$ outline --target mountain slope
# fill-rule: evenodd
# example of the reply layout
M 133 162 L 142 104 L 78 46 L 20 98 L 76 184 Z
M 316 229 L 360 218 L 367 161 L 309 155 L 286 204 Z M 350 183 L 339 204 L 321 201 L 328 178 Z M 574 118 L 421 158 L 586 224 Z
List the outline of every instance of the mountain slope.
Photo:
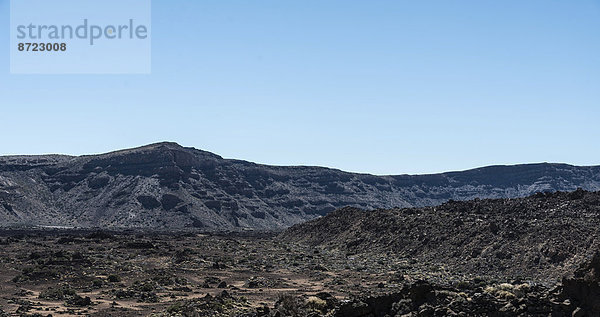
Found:
M 349 255 L 358 255 L 376 257 L 380 255 L 397 260 L 406 259 L 421 264 L 438 265 L 448 272 L 477 275 L 495 275 L 499 277 L 557 281 L 566 273 L 572 270 L 584 259 L 592 255 L 600 245 L 600 192 L 589 192 L 578 190 L 573 192 L 538 193 L 528 198 L 460 201 L 451 201 L 435 207 L 431 207 L 366 211 L 349 207 L 338 210 L 324 217 L 288 228 L 279 237 L 284 241 L 307 244 L 328 249 L 336 249 Z
M 451 199 L 494 198 L 525 196 L 540 191 L 573 190 L 579 187 L 590 190 L 600 190 L 600 167 L 579 167 L 561 164 L 535 164 L 511 166 L 494 166 L 466 171 L 427 175 L 378 176 L 345 172 L 333 169 L 300 166 L 290 167 L 268 166 L 237 160 L 224 159 L 217 155 L 196 149 L 182 147 L 174 143 L 159 143 L 105 154 L 77 157 L 56 155 L 0 157 L 0 226 L 18 224 L 93 227 L 174 229 L 189 228 L 216 229 L 234 229 L 238 228 L 269 229 L 282 228 L 329 213 L 339 207 L 352 206 L 368 209 L 435 205 Z

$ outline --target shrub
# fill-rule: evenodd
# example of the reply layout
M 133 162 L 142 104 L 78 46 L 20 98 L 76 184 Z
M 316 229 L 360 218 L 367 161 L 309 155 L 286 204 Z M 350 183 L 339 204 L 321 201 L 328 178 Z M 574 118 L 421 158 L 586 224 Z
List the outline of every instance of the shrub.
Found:
M 76 295 L 76 292 L 67 285 L 64 285 L 58 288 L 48 288 L 48 289 L 41 292 L 39 296 L 40 299 L 57 300 L 63 300 Z
M 312 296 L 307 299 L 306 305 L 307 309 L 312 310 L 323 312 L 323 313 L 327 311 L 327 302 L 324 300 L 317 297 Z
M 502 284 L 491 286 L 489 286 L 484 289 L 484 292 L 493 295 L 493 296 L 505 299 L 512 299 L 517 297 L 514 293 L 515 286 L 511 284 L 507 283 L 500 283 Z
M 107 279 L 109 281 L 107 282 L 116 283 L 121 282 L 121 278 L 117 275 L 116 275 L 112 274 L 114 275 L 109 275 Z
M 303 301 L 299 298 L 295 296 L 288 294 L 281 294 L 275 305 L 276 309 L 284 316 L 299 316 L 303 315 L 303 310 L 304 312 L 303 305 Z

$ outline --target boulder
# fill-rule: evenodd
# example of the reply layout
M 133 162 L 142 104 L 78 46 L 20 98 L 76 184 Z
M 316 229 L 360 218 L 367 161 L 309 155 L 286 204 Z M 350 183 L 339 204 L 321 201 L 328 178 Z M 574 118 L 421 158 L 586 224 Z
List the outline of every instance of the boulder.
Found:
M 562 281 L 563 287 L 563 296 L 571 300 L 574 305 L 584 310 L 590 315 L 595 316 L 600 315 L 600 251 L 597 251 L 590 260 L 581 264 L 579 268 L 569 275 L 564 277 Z

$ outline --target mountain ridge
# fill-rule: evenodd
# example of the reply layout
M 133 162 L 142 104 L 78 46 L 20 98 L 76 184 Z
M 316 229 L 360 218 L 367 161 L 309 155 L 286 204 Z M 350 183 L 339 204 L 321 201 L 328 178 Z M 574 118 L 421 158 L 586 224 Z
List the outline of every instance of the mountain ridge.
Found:
M 525 196 L 542 191 L 570 191 L 580 188 L 593 191 L 600 190 L 600 166 L 577 166 L 561 163 L 538 163 L 519 165 L 496 165 L 461 171 L 419 175 L 394 175 L 380 176 L 315 166 L 273 166 L 234 159 L 226 159 L 216 154 L 170 142 L 162 142 L 95 155 L 67 156 L 54 154 L 27 156 L 0 156 L 0 226 L 17 225 L 52 225 L 85 227 L 226 230 L 237 229 L 281 229 L 328 213 L 345 205 L 366 209 L 431 206 L 450 200 L 466 200 L 476 198 L 508 198 Z

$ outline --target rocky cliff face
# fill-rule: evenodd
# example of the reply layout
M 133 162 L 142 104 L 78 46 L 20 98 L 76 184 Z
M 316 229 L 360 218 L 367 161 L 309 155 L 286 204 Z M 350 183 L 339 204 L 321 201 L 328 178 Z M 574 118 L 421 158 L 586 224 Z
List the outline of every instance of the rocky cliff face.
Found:
M 461 200 L 483 197 L 495 198 L 525 196 L 540 191 L 573 190 L 579 187 L 590 190 L 600 190 L 600 167 L 580 167 L 558 164 L 542 164 L 488 167 L 468 171 L 428 175 L 373 176 L 317 167 L 280 167 L 261 165 L 243 161 L 225 159 L 208 152 L 182 147 L 174 143 L 160 143 L 142 147 L 99 155 L 74 157 L 57 155 L 0 157 L 0 225 L 38 225 L 92 227 L 173 229 L 193 228 L 206 229 L 273 229 L 282 228 L 327 214 L 339 207 L 352 206 L 364 209 L 436 205 L 450 199 Z

